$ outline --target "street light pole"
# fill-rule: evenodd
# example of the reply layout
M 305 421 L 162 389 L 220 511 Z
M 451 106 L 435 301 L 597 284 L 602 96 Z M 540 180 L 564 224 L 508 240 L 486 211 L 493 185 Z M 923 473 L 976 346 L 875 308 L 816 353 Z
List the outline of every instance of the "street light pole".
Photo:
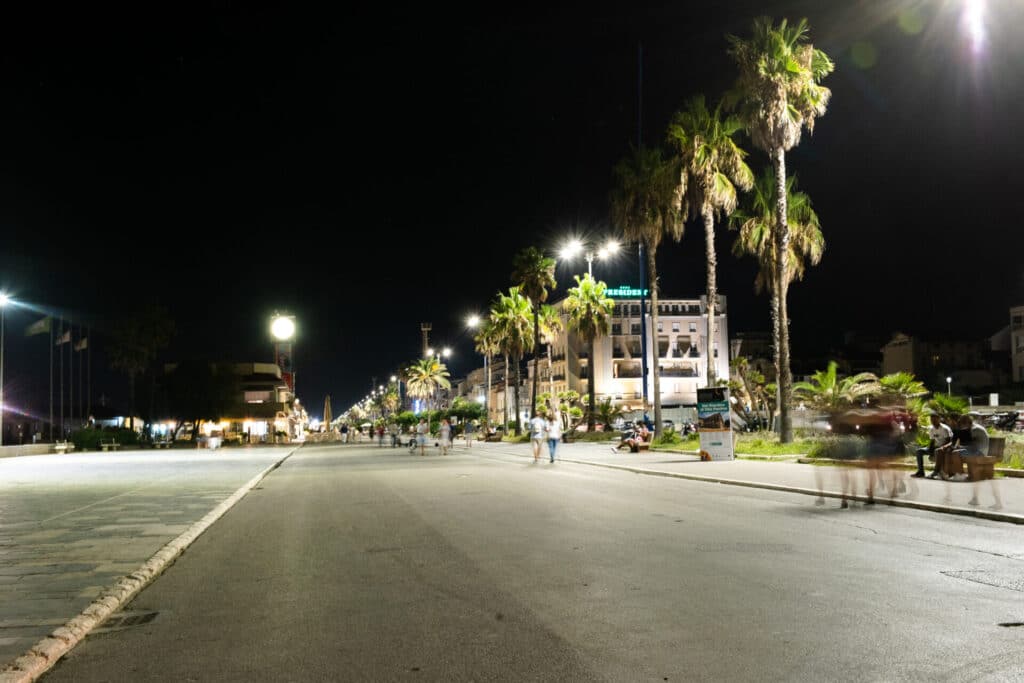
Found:
M 946 377 L 947 387 L 947 397 L 951 397 L 951 384 L 952 378 L 949 376 Z

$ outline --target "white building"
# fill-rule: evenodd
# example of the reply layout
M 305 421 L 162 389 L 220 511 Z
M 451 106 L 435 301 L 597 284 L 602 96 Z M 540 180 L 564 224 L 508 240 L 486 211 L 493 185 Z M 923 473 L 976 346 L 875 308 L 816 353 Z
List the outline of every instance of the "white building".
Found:
M 586 396 L 592 368 L 597 401 L 609 398 L 626 411 L 641 411 L 643 407 L 643 387 L 641 353 L 641 323 L 639 290 L 621 287 L 608 290 L 608 295 L 615 300 L 611 321 L 611 334 L 595 339 L 593 363 L 588 357 L 586 345 L 573 333 L 563 332 L 551 342 L 550 371 L 546 357 L 541 359 L 540 370 L 541 391 L 556 393 L 567 390 L 574 390 Z M 716 318 L 715 340 L 709 345 L 707 338 L 706 299 L 659 299 L 658 329 L 654 331 L 649 305 L 646 318 L 648 370 L 647 385 L 648 404 L 653 407 L 653 375 L 655 357 L 660 368 L 661 403 L 664 409 L 696 406 L 696 389 L 707 386 L 707 357 L 712 354 L 718 379 L 729 380 L 727 309 L 726 297 L 720 295 Z M 533 364 L 531 360 L 527 370 L 532 376 Z M 564 299 L 554 304 L 561 309 Z M 563 313 L 563 326 L 567 328 L 567 320 Z

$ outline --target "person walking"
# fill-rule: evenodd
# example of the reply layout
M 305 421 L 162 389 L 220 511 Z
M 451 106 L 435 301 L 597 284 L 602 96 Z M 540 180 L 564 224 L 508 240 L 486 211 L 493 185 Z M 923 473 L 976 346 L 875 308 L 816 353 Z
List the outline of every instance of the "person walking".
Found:
M 451 446 L 451 431 L 452 429 L 448 419 L 444 418 L 441 422 L 439 429 L 441 455 L 447 455 L 448 451 Z
M 349 431 L 348 425 L 344 422 L 341 426 L 341 442 L 345 445 L 348 441 Z
M 429 426 L 424 418 L 421 418 L 416 428 L 416 436 L 420 451 L 420 456 L 425 456 L 425 447 L 429 430 Z
M 562 436 L 561 416 L 556 412 L 549 412 L 546 424 L 546 429 L 550 460 L 550 463 L 554 463 L 556 459 L 557 448 Z
M 539 414 L 536 409 L 530 422 L 531 436 L 531 443 L 534 461 L 538 463 L 542 445 L 544 441 L 547 427 L 547 423 Z
M 474 423 L 470 420 L 466 420 L 464 427 L 464 432 L 466 443 L 467 448 L 471 447 L 472 443 L 473 436 L 474 430 Z
M 399 427 L 396 422 L 392 422 L 389 426 L 388 430 L 391 438 L 391 444 L 392 448 L 398 447 L 399 443 Z

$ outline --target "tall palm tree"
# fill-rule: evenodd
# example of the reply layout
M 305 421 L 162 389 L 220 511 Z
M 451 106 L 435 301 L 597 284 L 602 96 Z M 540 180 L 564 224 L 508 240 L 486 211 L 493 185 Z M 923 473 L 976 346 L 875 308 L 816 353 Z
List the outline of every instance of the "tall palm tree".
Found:
M 559 310 L 554 306 L 543 304 L 540 308 L 540 312 L 537 319 L 540 331 L 540 341 L 546 345 L 547 349 L 547 356 L 549 381 L 550 383 L 552 361 L 551 360 L 551 345 L 559 333 L 563 331 L 564 327 Z M 536 406 L 536 398 L 534 404 Z
M 832 92 L 820 83 L 835 67 L 827 55 L 809 42 L 807 21 L 802 19 L 791 27 L 784 18 L 777 26 L 768 16 L 754 20 L 752 35 L 747 39 L 729 36 L 729 52 L 738 66 L 739 74 L 735 89 L 729 96 L 730 104 L 735 106 L 755 146 L 768 154 L 774 167 L 776 183 L 776 287 L 778 292 L 779 326 L 775 342 L 780 393 L 779 407 L 781 420 L 780 442 L 789 443 L 793 438 L 790 408 L 793 387 L 791 375 L 787 305 L 789 239 L 785 156 L 787 151 L 799 143 L 804 125 L 812 133 L 817 118 L 825 113 Z
M 548 300 L 549 288 L 554 289 L 557 285 L 555 278 L 556 263 L 554 259 L 546 256 L 539 250 L 531 246 L 522 250 L 513 259 L 512 283 L 519 285 L 523 294 L 530 300 L 533 309 L 534 353 L 534 368 L 531 399 L 531 406 L 535 406 L 538 391 L 540 338 L 541 334 L 539 318 L 541 305 Z
M 405 370 L 408 394 L 415 398 L 422 398 L 430 401 L 436 394 L 438 390 L 450 388 L 450 375 L 445 365 L 441 363 L 435 358 L 431 357 L 418 360 Z
M 678 163 L 674 160 L 665 158 L 661 148 L 640 147 L 632 148 L 631 154 L 619 162 L 614 169 L 615 183 L 610 202 L 613 223 L 621 230 L 625 239 L 632 242 L 642 242 L 646 250 L 651 296 L 652 330 L 658 330 L 658 282 L 656 253 L 662 239 L 666 234 L 678 241 L 683 235 L 683 222 L 679 207 Z M 662 428 L 660 380 L 660 360 L 655 352 L 653 383 L 655 421 L 655 437 L 660 436 Z M 655 339 L 653 348 L 659 348 Z
M 582 277 L 574 276 L 577 283 L 576 287 L 570 288 L 564 303 L 564 309 L 567 314 L 569 329 L 575 331 L 588 346 L 588 431 L 594 431 L 595 415 L 595 371 L 594 342 L 598 335 L 609 334 L 611 325 L 610 320 L 615 301 L 605 295 L 607 284 L 601 281 L 597 281 L 588 273 Z
M 534 340 L 533 315 L 533 307 L 529 299 L 522 294 L 520 288 L 516 286 L 509 288 L 508 296 L 499 292 L 490 314 L 490 323 L 496 327 L 495 332 L 499 346 L 506 357 L 506 386 L 509 377 L 508 360 L 510 357 L 515 365 L 514 395 L 516 434 L 521 434 L 520 396 L 521 374 L 521 365 L 523 356 L 533 349 Z
M 129 428 L 134 430 L 136 378 L 147 370 L 156 357 L 159 351 L 167 346 L 175 331 L 175 327 L 166 310 L 159 305 L 150 305 L 139 309 L 129 316 L 116 322 L 111 331 L 111 341 L 109 350 L 111 367 L 126 374 L 129 380 Z
M 812 375 L 809 382 L 799 382 L 794 385 L 794 391 L 796 395 L 807 400 L 817 407 L 832 410 L 855 404 L 862 399 L 879 393 L 881 389 L 876 375 L 866 372 L 845 378 L 838 378 L 836 361 L 830 361 L 827 370 L 819 371 Z
M 482 321 L 479 328 L 474 336 L 475 350 L 483 355 L 487 366 L 485 404 L 485 426 L 490 426 L 490 401 L 493 357 L 501 352 L 496 333 L 497 328 L 488 318 Z
M 723 116 L 721 103 L 709 111 L 703 96 L 697 96 L 689 100 L 685 108 L 675 114 L 668 128 L 668 139 L 678 152 L 681 162 L 679 178 L 681 197 L 681 211 L 686 218 L 703 220 L 705 231 L 707 279 L 707 382 L 710 387 L 716 380 L 714 350 L 715 328 L 715 315 L 717 304 L 717 260 L 715 248 L 715 218 L 723 216 L 728 217 L 738 205 L 737 188 L 748 190 L 753 184 L 754 174 L 744 160 L 746 153 L 736 143 L 734 138 L 743 126 L 737 117 Z
M 738 229 L 739 235 L 733 246 L 733 253 L 738 256 L 751 255 L 757 259 L 759 266 L 754 285 L 756 292 L 767 291 L 770 297 L 771 315 L 775 345 L 776 380 L 778 376 L 778 344 L 780 325 L 780 298 L 777 286 L 776 227 L 776 198 L 777 186 L 773 170 L 769 167 L 756 179 L 748 208 L 739 210 L 731 218 L 732 226 Z M 825 242 L 818 217 L 807 194 L 796 190 L 797 180 L 795 175 L 791 175 L 786 182 L 789 240 L 787 285 L 803 278 L 808 264 L 817 265 L 822 258 Z

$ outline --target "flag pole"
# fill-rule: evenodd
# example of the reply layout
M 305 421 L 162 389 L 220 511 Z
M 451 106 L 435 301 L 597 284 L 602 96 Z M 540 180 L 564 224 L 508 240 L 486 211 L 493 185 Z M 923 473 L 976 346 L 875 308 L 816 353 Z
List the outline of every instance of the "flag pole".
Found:
M 59 397 L 60 419 L 61 440 L 65 440 L 65 436 L 64 389 L 64 360 L 63 349 L 61 346 L 60 351 L 60 366 Z M 60 321 L 58 343 L 63 339 L 63 320 L 61 317 Z
M 73 346 L 74 344 L 73 333 L 74 325 L 72 319 L 69 326 L 69 352 L 68 356 L 69 360 L 69 406 L 68 411 L 69 423 L 72 429 L 74 425 L 74 366 Z
M 49 440 L 51 443 L 55 441 L 54 436 L 54 411 L 53 390 L 54 368 L 53 358 L 54 338 L 54 332 L 51 318 L 49 322 L 49 335 L 50 341 L 49 358 L 50 360 L 49 375 Z
M 91 408 L 91 351 L 92 345 L 89 339 L 89 330 L 87 327 L 87 344 L 86 348 L 88 365 L 87 370 L 87 389 L 86 393 L 87 401 L 87 414 L 86 416 L 87 420 L 92 413 Z

